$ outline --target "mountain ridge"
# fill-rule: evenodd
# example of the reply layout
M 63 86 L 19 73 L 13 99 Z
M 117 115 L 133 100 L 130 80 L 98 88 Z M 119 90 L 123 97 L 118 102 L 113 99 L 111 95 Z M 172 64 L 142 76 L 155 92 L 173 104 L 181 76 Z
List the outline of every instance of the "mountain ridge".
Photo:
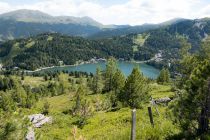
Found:
M 27 22 L 44 23 L 61 23 L 66 24 L 75 23 L 83 25 L 93 25 L 98 27 L 102 27 L 104 25 L 100 23 L 89 17 L 85 16 L 86 17 L 82 17 L 64 16 L 53 16 L 45 13 L 38 10 L 33 10 L 23 9 L 19 9 L 21 10 L 11 11 L 13 12 L 4 13 L 0 15 L 0 19 L 9 20 L 13 20 L 23 22 Z
M 170 27 L 171 32 L 179 32 L 180 34 L 184 34 L 188 36 L 192 36 L 192 34 L 197 37 L 202 38 L 208 35 L 209 30 L 208 29 L 210 18 L 206 18 L 191 20 L 190 19 L 178 18 L 173 19 L 157 24 L 151 24 L 147 23 L 140 25 L 133 26 L 127 25 L 104 25 L 100 23 L 89 17 L 82 17 L 60 16 L 52 16 L 43 12 L 35 10 L 31 10 L 21 9 L 22 10 L 11 11 L 13 12 L 5 13 L 0 15 L 0 41 L 4 41 L 19 38 L 25 38 L 44 33 L 60 33 L 65 35 L 74 36 L 79 36 L 87 38 L 92 39 L 108 38 L 130 34 L 137 34 L 147 32 L 161 28 L 166 28 Z M 185 30 L 185 26 L 190 29 L 187 31 Z M 199 34 L 194 34 L 196 32 Z

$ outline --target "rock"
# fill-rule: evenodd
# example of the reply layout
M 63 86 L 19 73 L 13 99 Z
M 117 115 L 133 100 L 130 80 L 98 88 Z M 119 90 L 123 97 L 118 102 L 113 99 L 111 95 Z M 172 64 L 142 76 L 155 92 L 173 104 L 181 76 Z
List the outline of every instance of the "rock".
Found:
M 52 123 L 52 117 L 47 117 L 42 114 L 34 114 L 29 116 L 28 116 L 30 121 L 32 122 L 34 127 L 38 128 L 42 126 L 43 124 L 48 123 Z
M 167 103 L 171 101 L 172 100 L 168 97 L 163 97 L 165 98 L 156 99 L 155 102 L 156 104 L 163 103 Z
M 47 123 L 51 123 L 52 122 L 52 118 L 50 117 L 45 117 L 44 119 L 34 124 L 34 127 L 38 127 L 38 128 L 42 126 L 43 124 Z
M 32 127 L 29 127 L 28 132 L 26 136 L 26 140 L 35 140 L 35 133 Z

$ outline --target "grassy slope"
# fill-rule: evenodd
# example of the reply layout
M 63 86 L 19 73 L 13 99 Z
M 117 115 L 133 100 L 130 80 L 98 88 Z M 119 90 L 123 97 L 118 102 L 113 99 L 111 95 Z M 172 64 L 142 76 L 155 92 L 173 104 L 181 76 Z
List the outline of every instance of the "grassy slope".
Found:
M 24 79 L 23 84 L 25 85 L 29 85 L 33 87 L 39 87 L 37 86 L 42 85 L 47 84 L 47 80 L 46 82 L 43 77 L 37 77 L 25 76 Z
M 125 140 L 129 139 L 130 135 L 130 129 L 131 109 L 127 108 L 123 108 L 117 111 L 113 112 L 107 112 L 103 111 L 97 112 L 88 120 L 88 124 L 81 129 L 79 128 L 75 129 L 73 124 L 76 120 L 69 115 L 66 115 L 62 112 L 68 109 L 70 109 L 73 103 L 72 98 L 73 93 L 69 93 L 69 94 L 53 97 L 41 99 L 32 110 L 25 110 L 26 115 L 36 113 L 40 113 L 42 109 L 43 105 L 47 99 L 50 104 L 50 113 L 49 115 L 53 117 L 53 123 L 45 125 L 41 128 L 36 129 L 36 134 L 39 138 L 44 140 L 53 139 L 65 140 L 68 139 L 70 140 L 73 139 L 73 130 L 75 130 L 77 139 L 82 136 L 89 140 L 89 139 L 94 140 L 94 139 L 101 140 L 113 140 L 118 139 Z M 168 136 L 178 132 L 178 130 L 167 117 L 166 112 L 167 107 L 163 106 L 157 106 L 160 113 L 160 116 L 157 115 L 154 108 L 153 109 L 154 116 L 155 128 L 152 128 L 150 124 L 148 115 L 147 111 L 147 107 L 151 105 L 146 104 L 143 108 L 137 110 L 137 139 L 164 139 Z M 170 91 L 170 86 L 165 86 L 154 84 L 152 84 L 152 90 L 151 94 L 153 98 L 169 96 L 173 95 L 174 93 Z M 103 100 L 106 95 L 88 95 L 87 98 L 93 99 L 98 98 Z M 31 81 L 30 77 L 26 77 L 25 81 Z M 36 80 L 44 82 L 40 79 L 34 79 Z

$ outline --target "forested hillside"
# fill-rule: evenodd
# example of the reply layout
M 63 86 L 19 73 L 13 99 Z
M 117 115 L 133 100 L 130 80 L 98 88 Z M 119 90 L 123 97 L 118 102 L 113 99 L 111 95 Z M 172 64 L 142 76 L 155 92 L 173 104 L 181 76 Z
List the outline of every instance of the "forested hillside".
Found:
M 187 39 L 182 36 L 170 34 L 168 31 L 161 29 L 158 30 L 154 30 L 146 33 L 140 34 L 132 34 L 124 36 L 120 36 L 106 39 L 94 40 L 90 40 L 79 37 L 71 37 L 59 34 L 53 34 L 49 33 L 43 34 L 26 39 L 19 39 L 6 42 L 0 45 L 0 57 L 4 66 L 9 68 L 14 67 L 18 67 L 24 69 L 33 70 L 37 69 L 41 67 L 45 67 L 59 65 L 61 60 L 66 65 L 71 65 L 75 64 L 80 61 L 88 61 L 93 58 L 107 58 L 112 56 L 118 59 L 131 60 L 141 61 L 145 61 L 149 60 L 148 63 L 157 67 L 168 66 L 168 64 L 175 64 L 176 60 L 179 59 L 179 51 L 183 41 Z
M 58 34 L 43 34 L 32 38 L 9 41 L 1 45 L 0 50 L 0 57 L 2 58 L 3 62 L 6 66 L 16 66 L 27 69 L 34 70 L 40 67 L 56 65 L 59 65 L 59 61 L 63 61 L 65 65 L 70 65 L 75 64 L 78 60 L 87 61 L 93 58 L 106 58 L 110 56 L 113 56 L 117 58 L 123 58 L 127 60 L 132 59 L 132 46 L 131 48 L 133 42 L 132 38 L 126 37 L 121 37 L 99 41 L 94 41 L 85 39 L 78 37 L 71 37 L 65 36 Z
M 170 69 L 174 70 L 174 66 L 176 65 L 176 62 L 180 57 L 179 51 L 184 39 L 192 45 L 190 51 L 194 53 L 200 49 L 201 42 L 207 38 L 210 31 L 209 27 L 209 19 L 205 19 L 191 20 L 182 20 L 157 29 L 146 31 L 140 34 L 132 34 L 93 40 L 91 39 L 86 39 L 79 37 L 72 37 L 63 35 L 56 33 L 48 33 L 42 34 L 32 37 L 25 39 L 18 39 L 6 42 L 0 45 L 0 57 L 4 66 L 9 67 L 19 67 L 25 69 L 34 70 L 41 67 L 51 66 L 55 65 L 59 65 L 59 61 L 63 61 L 65 65 L 70 65 L 75 64 L 79 61 L 87 61 L 93 58 L 107 58 L 112 56 L 118 59 L 144 61 L 159 68 L 163 66 L 170 66 Z M 84 31 L 82 27 L 80 31 Z M 120 30 L 127 27 L 122 27 Z

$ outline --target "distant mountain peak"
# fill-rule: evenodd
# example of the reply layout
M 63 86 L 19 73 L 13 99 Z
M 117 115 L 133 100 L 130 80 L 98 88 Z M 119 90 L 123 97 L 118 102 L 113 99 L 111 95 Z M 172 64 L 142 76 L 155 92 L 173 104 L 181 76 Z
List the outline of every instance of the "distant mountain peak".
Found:
M 56 23 L 71 24 L 89 25 L 94 26 L 101 27 L 104 25 L 100 23 L 87 16 L 83 17 L 64 16 L 52 16 L 43 12 L 36 10 L 21 9 L 19 10 L 18 10 L 6 13 L 0 15 L 0 19 L 7 20 L 12 20 L 26 22 L 44 23 L 48 23 L 52 24 Z
M 47 21 L 53 18 L 53 17 L 47 14 L 37 10 L 29 10 L 25 9 L 21 9 L 19 10 L 14 11 L 7 13 L 1 14 L 0 17 L 2 19 L 9 20 L 13 20 L 27 22 L 38 22 Z

